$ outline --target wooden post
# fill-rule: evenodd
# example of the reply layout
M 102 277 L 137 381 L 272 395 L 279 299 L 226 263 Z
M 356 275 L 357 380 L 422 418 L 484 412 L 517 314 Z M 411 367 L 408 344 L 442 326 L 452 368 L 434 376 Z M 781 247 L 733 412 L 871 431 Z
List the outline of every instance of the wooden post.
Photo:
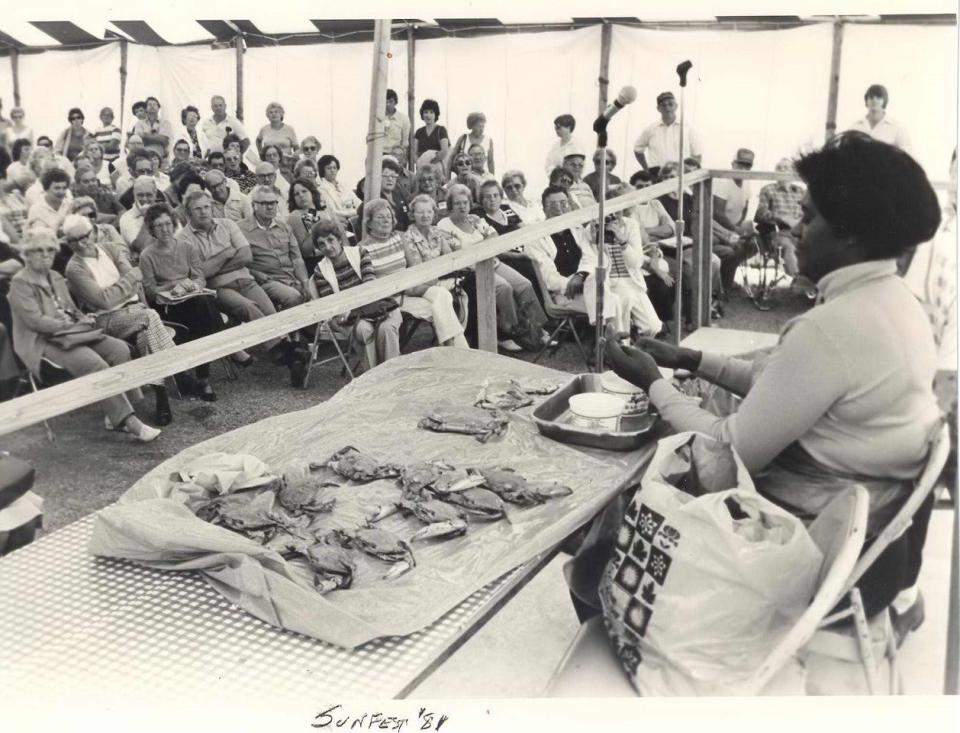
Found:
M 608 103 L 609 71 L 612 35 L 612 25 L 608 22 L 604 22 L 601 27 L 601 54 L 599 78 L 598 77 L 599 87 L 598 114 L 602 114 Z
M 408 23 L 407 30 L 407 57 L 408 63 L 407 114 L 410 121 L 409 137 L 407 141 L 408 149 L 408 163 L 407 168 L 412 171 L 415 167 L 416 160 L 409 159 L 414 149 L 415 119 L 416 94 L 415 85 L 415 56 L 416 46 L 414 33 L 415 27 Z
M 958 682 L 958 667 L 960 667 L 960 502 L 955 496 L 954 505 L 948 603 L 947 651 L 945 660 L 944 695 L 960 695 L 960 682 Z
M 497 332 L 494 275 L 494 268 L 495 260 L 491 258 L 476 263 L 475 275 L 477 299 L 477 344 L 479 349 L 497 354 Z
M 120 66 L 119 70 L 120 82 L 120 98 L 119 125 L 122 133 L 126 129 L 124 121 L 126 106 L 126 87 L 128 71 L 128 42 L 122 38 L 120 41 Z M 123 148 L 121 145 L 121 153 Z
M 694 244 L 694 269 L 691 298 L 692 320 L 695 329 L 710 325 L 710 317 L 712 297 L 712 271 L 711 267 L 712 251 L 712 216 L 713 212 L 712 191 L 712 178 L 706 178 L 698 187 L 697 210 L 696 214 L 697 228 Z
M 19 51 L 15 48 L 11 48 L 11 66 L 13 90 L 13 96 L 14 106 L 21 107 L 21 100 L 19 78 Z
M 235 38 L 236 64 L 236 116 L 238 120 L 243 121 L 244 116 L 243 93 L 244 86 L 243 81 L 243 65 L 244 43 L 242 34 L 238 33 Z
M 836 122 L 839 85 L 844 23 L 842 19 L 838 18 L 833 23 L 833 43 L 832 50 L 826 127 L 825 132 L 825 141 L 829 141 L 836 134 Z
M 385 97 L 387 85 L 387 59 L 390 47 L 391 19 L 379 19 L 375 21 L 374 52 L 370 93 L 370 107 L 365 170 L 364 201 L 368 202 L 379 197 L 381 188 L 381 163 L 382 159 L 385 111 Z M 364 227 L 363 235 L 367 234 Z

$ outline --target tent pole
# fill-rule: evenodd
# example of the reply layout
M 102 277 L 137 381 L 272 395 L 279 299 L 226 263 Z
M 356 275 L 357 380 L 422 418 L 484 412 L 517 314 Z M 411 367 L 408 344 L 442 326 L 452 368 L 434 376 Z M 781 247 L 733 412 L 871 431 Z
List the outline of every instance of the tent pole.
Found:
M 608 102 L 609 72 L 610 57 L 611 51 L 612 27 L 609 22 L 604 22 L 601 27 L 601 52 L 599 78 L 599 89 L 598 114 L 602 114 L 606 107 Z
M 370 106 L 365 169 L 364 201 L 369 202 L 379 197 L 381 188 L 381 162 L 383 151 L 383 137 L 387 80 L 387 59 L 390 47 L 391 19 L 379 19 L 375 21 L 374 40 L 374 53 L 370 94 Z M 367 234 L 364 227 L 363 235 Z
M 11 64 L 13 91 L 14 106 L 21 107 L 21 100 L 19 78 L 19 51 L 15 48 L 11 48 Z
M 412 24 L 408 24 L 407 31 L 408 88 L 407 95 L 408 118 L 411 122 L 409 132 L 409 138 L 406 142 L 408 147 L 408 158 L 407 167 L 410 171 L 414 169 L 416 161 L 411 159 L 414 143 L 414 137 L 415 127 L 413 123 L 415 119 L 415 101 L 416 97 L 415 82 L 415 56 L 416 46 L 414 32 L 415 28 Z
M 128 42 L 125 40 L 120 40 L 120 67 L 119 71 L 120 81 L 120 98 L 119 125 L 122 132 L 125 128 L 124 120 L 126 107 L 126 89 L 128 70 Z
M 829 141 L 836 134 L 836 122 L 839 86 L 844 23 L 839 17 L 834 20 L 833 27 L 833 40 L 829 86 L 827 117 L 825 135 L 825 141 Z
M 243 79 L 243 64 L 244 44 L 242 34 L 238 33 L 235 37 L 236 65 L 236 116 L 238 120 L 243 121 L 244 116 L 243 93 L 244 88 Z

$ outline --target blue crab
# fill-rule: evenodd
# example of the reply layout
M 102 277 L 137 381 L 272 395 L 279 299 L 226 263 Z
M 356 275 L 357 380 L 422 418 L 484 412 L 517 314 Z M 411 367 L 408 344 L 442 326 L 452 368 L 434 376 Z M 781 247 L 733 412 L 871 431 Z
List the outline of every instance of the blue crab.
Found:
M 418 423 L 418 427 L 436 432 L 462 433 L 472 435 L 482 443 L 487 442 L 491 437 L 500 435 L 505 432 L 509 424 L 509 418 L 504 412 L 497 410 L 486 410 L 475 407 L 451 407 L 449 408 L 439 408 L 432 411 Z
M 470 470 L 484 478 L 484 486 L 506 501 L 525 507 L 543 503 L 550 499 L 569 495 L 573 493 L 572 489 L 557 482 L 534 483 L 528 481 L 521 475 L 512 469 L 506 468 L 479 468 Z
M 434 538 L 448 538 L 463 535 L 467 530 L 467 525 L 464 520 L 465 513 L 451 505 L 438 500 L 401 500 L 397 506 L 403 513 L 412 515 L 427 525 L 413 534 L 410 538 L 410 542 Z
M 508 519 L 503 502 L 497 495 L 485 488 L 471 488 L 460 491 L 452 492 L 443 497 L 443 501 L 459 507 L 465 510 L 469 516 L 485 520 L 498 520 L 502 518 Z
M 338 486 L 338 484 L 326 481 L 314 481 L 308 478 L 304 481 L 291 482 L 285 480 L 277 494 L 280 505 L 294 514 L 313 513 L 328 513 L 332 511 L 337 501 L 333 498 L 326 498 L 322 489 L 332 486 Z
M 350 587 L 356 567 L 349 555 L 343 548 L 334 542 L 321 541 L 307 547 L 304 554 L 314 573 L 313 583 L 316 590 L 323 593 L 339 589 L 345 589 Z
M 404 498 L 425 497 L 425 490 L 433 484 L 446 473 L 456 470 L 453 466 L 442 461 L 436 460 L 434 461 L 426 461 L 409 465 L 402 468 L 400 472 L 400 481 Z
M 353 446 L 346 446 L 331 456 L 329 460 L 322 464 L 311 463 L 309 468 L 314 469 L 328 467 L 344 478 L 365 482 L 383 478 L 391 478 L 399 476 L 400 470 L 398 466 L 388 463 L 381 463 L 371 456 L 362 452 Z
M 363 552 L 386 562 L 391 563 L 392 567 L 383 577 L 387 579 L 398 577 L 413 568 L 416 564 L 412 549 L 408 543 L 393 533 L 377 528 L 360 526 L 353 530 L 333 530 L 333 539 L 344 547 L 349 548 L 355 548 Z

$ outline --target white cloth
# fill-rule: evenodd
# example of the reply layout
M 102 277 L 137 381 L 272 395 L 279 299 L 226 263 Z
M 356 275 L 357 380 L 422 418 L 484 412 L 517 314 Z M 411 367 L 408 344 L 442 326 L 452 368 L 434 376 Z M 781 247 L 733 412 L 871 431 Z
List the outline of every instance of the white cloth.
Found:
M 545 215 L 541 206 L 532 201 L 528 201 L 529 206 L 524 206 L 513 200 L 507 200 L 509 204 L 517 214 L 524 225 L 545 221 Z
M 410 123 L 409 119 L 403 112 L 396 110 L 393 116 L 385 115 L 384 120 L 384 153 L 389 154 L 390 150 L 395 147 L 401 147 L 408 148 L 410 137 Z
M 431 322 L 434 328 L 438 342 L 442 343 L 463 333 L 463 327 L 453 308 L 453 298 L 450 291 L 441 286 L 430 286 L 421 297 L 404 295 L 401 302 L 401 310 L 415 317 Z
M 678 119 L 669 126 L 659 120 L 642 131 L 633 148 L 635 153 L 643 153 L 648 167 L 660 167 L 671 161 L 679 161 L 679 151 L 680 124 Z M 688 124 L 684 131 L 684 157 L 698 156 L 702 154 L 699 137 Z
M 328 209 L 339 216 L 348 218 L 356 215 L 361 202 L 350 189 L 339 182 L 332 183 L 325 178 L 321 178 L 318 185 L 319 192 Z
M 549 175 L 555 167 L 562 167 L 563 160 L 566 155 L 573 152 L 584 153 L 585 149 L 576 138 L 572 137 L 568 143 L 564 143 L 558 139 L 551 147 L 546 157 L 545 164 L 545 171 Z
M 134 206 L 123 214 L 119 221 L 119 225 L 120 233 L 125 243 L 129 246 L 139 235 L 144 223 L 143 214 L 140 210 L 138 205 L 134 203 Z
M 223 151 L 223 140 L 226 135 L 231 132 L 238 137 L 241 141 L 248 138 L 247 133 L 241 122 L 231 115 L 227 114 L 223 120 L 218 122 L 211 117 L 204 120 L 198 125 L 198 129 L 202 132 L 206 139 L 209 147 L 208 151 Z
M 47 201 L 45 196 L 42 196 L 31 205 L 28 211 L 27 223 L 28 227 L 36 222 L 40 222 L 56 233 L 69 211 L 70 202 L 72 197 L 68 193 L 57 210 L 52 208 Z

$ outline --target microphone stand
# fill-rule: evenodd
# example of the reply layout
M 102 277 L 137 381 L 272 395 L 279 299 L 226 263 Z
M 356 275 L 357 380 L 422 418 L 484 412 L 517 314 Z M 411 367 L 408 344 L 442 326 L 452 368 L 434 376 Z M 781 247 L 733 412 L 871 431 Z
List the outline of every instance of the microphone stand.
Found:
M 674 318 L 674 338 L 676 345 L 680 346 L 682 326 L 682 269 L 683 257 L 682 240 L 685 226 L 683 209 L 684 179 L 685 168 L 684 159 L 684 98 L 688 72 L 692 66 L 691 61 L 685 61 L 678 66 L 676 70 L 679 76 L 680 92 L 680 119 L 677 217 L 675 222 L 676 236 L 676 248 L 675 252 L 676 262 Z
M 600 152 L 600 178 L 598 222 L 596 235 L 597 241 L 597 264 L 595 272 L 596 294 L 595 343 L 595 371 L 600 374 L 603 370 L 604 304 L 604 284 L 605 280 L 604 255 L 605 211 L 605 202 L 607 190 L 607 169 L 606 165 L 607 133 L 606 129 L 608 120 L 601 116 L 594 124 L 594 130 L 597 134 L 597 145 Z

